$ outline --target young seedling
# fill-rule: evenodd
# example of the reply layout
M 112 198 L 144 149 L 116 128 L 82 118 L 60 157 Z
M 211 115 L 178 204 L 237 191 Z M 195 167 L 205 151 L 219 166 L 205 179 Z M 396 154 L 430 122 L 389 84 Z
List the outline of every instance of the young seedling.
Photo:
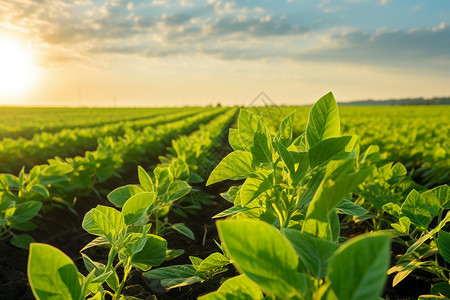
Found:
M 155 224 L 154 234 L 160 235 L 166 230 L 171 229 L 175 230 L 192 239 L 193 233 L 184 225 L 171 224 L 165 221 L 160 220 L 167 215 L 173 203 L 188 194 L 192 189 L 185 180 L 181 180 L 178 178 L 185 178 L 189 177 L 189 169 L 186 164 L 181 161 L 177 161 L 166 167 L 158 167 L 154 169 L 152 177 L 142 167 L 138 166 L 138 172 L 140 185 L 127 185 L 116 189 L 109 193 L 107 197 L 116 207 L 123 207 L 127 201 L 137 202 L 139 199 L 153 197 L 151 209 L 147 211 L 147 215 L 141 220 L 144 223 L 149 222 L 151 216 Z

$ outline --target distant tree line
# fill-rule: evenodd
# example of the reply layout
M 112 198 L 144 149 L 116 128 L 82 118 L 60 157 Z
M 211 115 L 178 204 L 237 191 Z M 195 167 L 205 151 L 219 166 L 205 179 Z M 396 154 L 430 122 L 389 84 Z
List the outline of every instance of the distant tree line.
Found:
M 396 106 L 403 105 L 450 105 L 450 97 L 435 97 L 427 99 L 421 98 L 413 98 L 399 99 L 377 100 L 371 100 L 373 99 L 355 101 L 347 102 L 340 102 L 339 105 L 365 106 L 393 106 L 398 105 Z

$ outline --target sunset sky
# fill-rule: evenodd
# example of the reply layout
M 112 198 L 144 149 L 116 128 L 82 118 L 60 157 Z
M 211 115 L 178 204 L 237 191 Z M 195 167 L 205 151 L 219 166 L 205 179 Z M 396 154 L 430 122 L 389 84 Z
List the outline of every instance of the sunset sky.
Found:
M 303 105 L 312 103 L 328 91 L 333 91 L 338 101 L 416 97 L 450 96 L 450 0 L 359 0 L 323 1 L 291 0 L 229 1 L 207 0 L 100 1 L 90 0 L 0 0 L 0 104 L 17 105 L 122 106 L 203 105 L 220 103 L 224 105 L 247 105 L 260 91 L 265 91 L 276 104 Z

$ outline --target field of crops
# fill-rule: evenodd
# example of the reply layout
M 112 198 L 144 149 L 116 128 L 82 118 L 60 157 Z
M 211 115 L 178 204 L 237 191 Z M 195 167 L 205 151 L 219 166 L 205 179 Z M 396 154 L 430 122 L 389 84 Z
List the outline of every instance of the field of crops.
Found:
M 339 107 L 330 92 L 310 107 L 265 107 L 113 108 L 1 108 L 0 138 L 0 299 L 302 299 L 327 300 L 374 299 L 449 299 L 450 293 L 450 106 Z

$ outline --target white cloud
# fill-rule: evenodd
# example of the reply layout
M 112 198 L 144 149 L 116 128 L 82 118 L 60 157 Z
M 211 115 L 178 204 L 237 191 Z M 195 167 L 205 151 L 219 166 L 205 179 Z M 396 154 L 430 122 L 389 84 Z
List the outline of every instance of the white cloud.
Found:
M 194 7 L 194 5 L 191 1 L 187 0 L 181 0 L 180 3 L 181 6 L 186 7 Z
M 262 22 L 271 22 L 273 19 L 274 18 L 270 15 L 266 15 L 265 17 L 261 17 L 260 20 Z

